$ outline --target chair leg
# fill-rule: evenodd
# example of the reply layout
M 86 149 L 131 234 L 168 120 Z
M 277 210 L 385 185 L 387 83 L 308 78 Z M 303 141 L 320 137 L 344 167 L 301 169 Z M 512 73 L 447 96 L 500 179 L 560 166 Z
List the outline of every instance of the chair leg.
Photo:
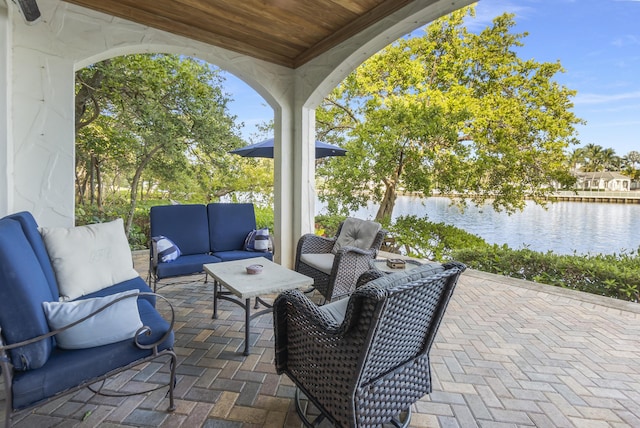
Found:
M 325 414 L 321 413 L 311 422 L 309 421 L 304 412 L 300 403 L 300 392 L 299 388 L 296 388 L 295 394 L 295 398 L 296 411 L 300 419 L 305 427 L 310 428 L 317 427 L 325 418 Z
M 169 412 L 175 412 L 176 408 L 174 400 L 174 391 L 177 380 L 176 375 L 177 357 L 174 351 L 171 354 L 170 369 L 170 378 L 168 394 L 169 398 L 169 406 L 167 410 Z
M 398 415 L 398 417 L 392 419 L 391 422 L 394 426 L 400 428 L 404 428 L 408 427 L 411 420 L 412 414 L 411 405 L 406 411 L 405 418 L 404 422 L 400 420 L 401 414 Z

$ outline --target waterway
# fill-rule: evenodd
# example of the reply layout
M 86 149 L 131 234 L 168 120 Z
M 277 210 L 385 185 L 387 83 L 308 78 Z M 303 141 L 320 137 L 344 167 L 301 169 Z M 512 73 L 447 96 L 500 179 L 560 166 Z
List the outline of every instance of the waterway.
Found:
M 527 248 L 537 251 L 545 252 L 550 250 L 558 254 L 611 254 L 638 250 L 640 246 L 640 204 L 564 202 L 550 203 L 544 208 L 528 200 L 524 210 L 510 215 L 504 212 L 496 212 L 489 203 L 481 207 L 470 205 L 463 211 L 451 205 L 448 198 L 439 197 L 423 198 L 407 196 L 402 196 L 397 199 L 393 217 L 412 215 L 434 221 L 453 225 L 483 238 L 491 244 L 505 244 L 514 249 Z M 361 218 L 374 218 L 378 206 L 372 205 L 352 214 Z M 321 205 L 317 205 L 321 213 Z

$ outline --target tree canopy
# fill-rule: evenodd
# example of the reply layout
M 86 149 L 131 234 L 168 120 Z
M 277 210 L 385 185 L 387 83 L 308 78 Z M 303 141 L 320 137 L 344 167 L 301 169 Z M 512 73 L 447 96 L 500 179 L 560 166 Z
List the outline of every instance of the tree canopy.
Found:
M 249 164 L 237 161 L 228 151 L 246 144 L 240 139 L 235 117 L 229 113 L 227 105 L 230 100 L 223 90 L 224 80 L 219 70 L 204 62 L 192 58 L 157 54 L 143 54 L 122 56 L 98 63 L 76 72 L 76 182 L 78 203 L 93 202 L 101 204 L 103 190 L 108 187 L 112 189 L 127 188 L 130 193 L 130 213 L 127 225 L 129 229 L 140 190 L 145 186 L 171 194 L 189 195 L 196 192 L 214 199 L 234 191 L 266 190 L 262 186 L 272 186 L 272 179 L 248 179 L 247 169 Z
M 317 174 L 323 178 L 319 196 L 328 203 L 329 209 L 343 213 L 364 206 L 372 200 L 380 204 L 376 219 L 390 218 L 398 191 L 463 195 L 479 204 L 491 198 L 495 208 L 512 211 L 523 207 L 526 196 L 541 203 L 554 186 L 571 184 L 574 180 L 566 163 L 565 149 L 575 141 L 575 125 L 583 122 L 572 113 L 572 98 L 577 93 L 553 81 L 555 75 L 563 71 L 560 63 L 542 63 L 520 58 L 516 53 L 527 33 L 517 34 L 510 32 L 515 24 L 513 15 L 504 14 L 494 19 L 491 25 L 476 34 L 467 30 L 464 21 L 475 14 L 473 7 L 459 10 L 428 25 L 421 36 L 400 39 L 367 60 L 344 80 L 324 101 L 316 112 L 319 137 L 341 145 L 348 150 L 348 156 L 319 165 Z

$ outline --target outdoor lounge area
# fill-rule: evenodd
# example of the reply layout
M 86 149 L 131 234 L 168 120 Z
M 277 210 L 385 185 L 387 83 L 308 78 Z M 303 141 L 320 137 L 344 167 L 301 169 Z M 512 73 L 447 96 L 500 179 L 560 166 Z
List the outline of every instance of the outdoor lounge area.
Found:
M 302 15 L 293 10 L 275 11 L 271 2 L 256 1 L 236 2 L 239 10 L 229 18 L 227 2 L 195 1 L 178 8 L 168 0 L 149 2 L 105 2 L 98 0 L 24 0 L 0 2 L 0 78 L 6 83 L 0 87 L 0 163 L 4 172 L 0 181 L 0 217 L 28 209 L 45 228 L 75 225 L 75 72 L 100 61 L 132 53 L 168 53 L 191 56 L 217 66 L 249 84 L 274 111 L 274 242 L 277 263 L 292 268 L 299 237 L 314 230 L 316 106 L 356 67 L 392 41 L 474 1 L 470 0 L 359 1 L 309 2 Z M 412 427 L 640 427 L 640 305 L 467 270 L 461 277 L 431 350 L 433 392 L 413 405 Z M 168 414 L 167 386 L 146 394 L 135 394 L 165 383 L 171 369 L 167 363 L 153 360 L 109 378 L 103 389 L 131 395 L 122 397 L 98 396 L 86 388 L 18 415 L 12 422 L 18 427 L 302 427 L 294 405 L 294 385 L 286 376 L 276 375 L 273 320 L 268 314 L 251 321 L 250 351 L 245 357 L 245 311 L 233 303 L 222 301 L 213 320 L 213 282 L 203 283 L 204 275 L 162 279 L 158 291 L 175 307 L 176 411 Z M 145 278 L 149 270 L 149 251 L 136 252 L 135 269 Z M 5 420 L 6 389 L 0 380 L 0 420 Z M 158 311 L 168 310 L 159 302 Z
M 431 352 L 433 392 L 415 404 L 411 426 L 422 427 L 607 427 L 640 426 L 640 340 L 640 309 L 639 305 L 468 270 L 460 278 Z M 147 394 L 121 398 L 95 396 L 85 389 L 18 416 L 14 422 L 17 427 L 50 426 L 275 427 L 298 427 L 302 425 L 295 411 L 293 383 L 275 372 L 272 318 L 264 315 L 252 322 L 252 348 L 249 357 L 241 355 L 244 344 L 244 314 L 240 307 L 224 301 L 218 306 L 218 320 L 211 319 L 213 284 L 198 282 L 199 277 L 189 276 L 174 284 L 161 287 L 158 291 L 172 302 L 176 311 L 175 348 L 178 357 L 175 413 L 166 413 L 166 388 Z M 127 371 L 108 381 L 106 389 L 133 392 L 143 390 L 166 375 L 168 365 L 152 362 L 133 370 Z M 148 255 L 147 251 L 135 253 L 136 268 L 144 277 L 147 271 Z M 0 396 L 4 400 L 4 388 Z

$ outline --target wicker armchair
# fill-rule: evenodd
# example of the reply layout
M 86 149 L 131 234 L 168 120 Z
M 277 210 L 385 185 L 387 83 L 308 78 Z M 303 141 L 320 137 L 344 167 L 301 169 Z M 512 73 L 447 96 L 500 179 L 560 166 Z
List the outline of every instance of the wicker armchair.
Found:
M 347 295 L 355 290 L 357 280 L 361 274 L 370 269 L 370 261 L 375 259 L 387 232 L 378 223 L 350 218 L 340 224 L 336 236 L 332 238 L 327 238 L 311 234 L 303 235 L 298 242 L 295 263 L 295 270 L 314 279 L 314 286 L 328 302 Z
M 299 394 L 300 390 L 321 412 L 313 426 L 326 418 L 339 427 L 371 427 L 390 422 L 399 427 L 401 414 L 407 426 L 411 417 L 411 405 L 431 391 L 431 379 L 429 353 L 442 318 L 459 276 L 466 266 L 452 262 L 441 266 L 426 265 L 407 272 L 383 275 L 357 289 L 349 298 L 318 307 L 298 290 L 284 292 L 274 301 L 275 363 L 278 374 L 286 374 L 296 385 L 296 409 L 305 425 L 312 426 L 302 410 Z

